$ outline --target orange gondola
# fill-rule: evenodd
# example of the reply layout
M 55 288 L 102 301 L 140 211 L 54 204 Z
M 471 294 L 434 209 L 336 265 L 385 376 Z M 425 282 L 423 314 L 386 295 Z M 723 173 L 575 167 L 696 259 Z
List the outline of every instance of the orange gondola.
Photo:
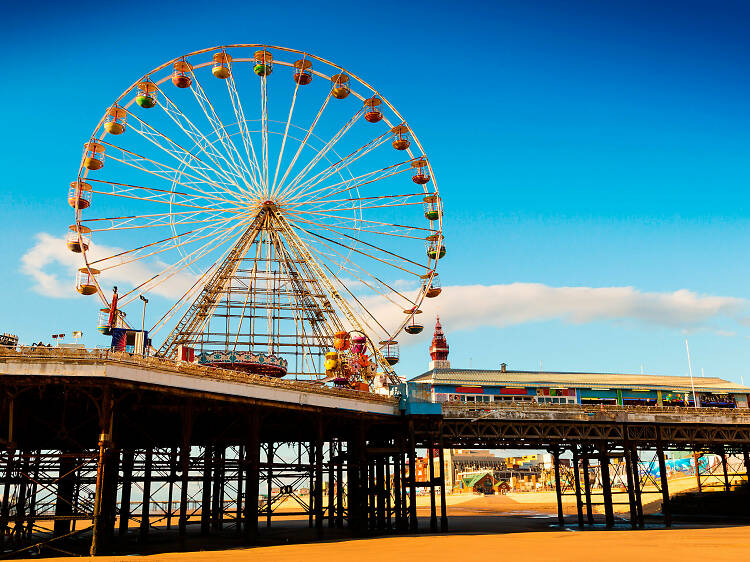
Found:
M 419 185 L 423 185 L 429 182 L 430 180 L 429 170 L 427 164 L 427 160 L 423 157 L 412 162 L 411 165 L 414 171 L 412 177 L 413 182 Z
M 100 144 L 95 140 L 92 140 L 84 145 L 84 167 L 90 170 L 98 170 L 103 167 L 105 158 L 105 149 L 104 145 Z
M 270 75 L 273 70 L 273 55 L 267 50 L 263 49 L 255 52 L 253 62 L 253 70 L 256 75 L 263 77 Z
M 311 83 L 313 77 L 312 74 L 312 62 L 308 60 L 302 59 L 303 60 L 298 60 L 293 63 L 294 69 L 293 80 L 300 85 L 306 85 Z
M 101 271 L 88 267 L 83 267 L 77 270 L 76 287 L 77 292 L 83 295 L 91 295 L 97 293 L 97 287 L 95 277 Z
M 175 62 L 173 66 L 173 71 L 171 79 L 174 85 L 179 88 L 189 88 L 192 83 L 192 79 L 190 75 L 192 71 L 192 67 L 184 58 Z
M 222 50 L 221 52 L 214 53 L 213 58 L 214 63 L 212 69 L 212 73 L 216 78 L 223 79 L 227 79 L 231 74 L 231 65 L 232 57 Z
M 441 294 L 442 290 L 439 278 L 439 276 L 435 273 L 431 274 L 424 275 L 425 283 L 424 285 L 425 289 L 425 297 L 430 298 L 435 298 Z
M 68 194 L 68 202 L 71 207 L 75 209 L 86 209 L 91 205 L 92 195 L 92 189 L 91 185 L 85 182 L 79 180 L 71 182 Z
M 423 197 L 423 203 L 425 218 L 431 221 L 435 221 L 439 219 L 442 215 L 442 211 L 437 194 L 431 194 Z
M 126 124 L 127 114 L 126 110 L 114 104 L 108 111 L 103 125 L 106 132 L 113 135 L 118 135 L 123 133 L 126 128 Z
M 150 79 L 146 79 L 145 81 L 140 82 L 137 86 L 136 103 L 141 107 L 146 109 L 155 107 L 157 103 L 157 99 L 158 89 L 157 85 L 150 81 Z
M 399 362 L 399 346 L 397 340 L 387 340 L 380 342 L 381 350 L 383 357 L 388 364 L 392 366 Z
M 66 244 L 69 250 L 75 253 L 81 253 L 88 250 L 91 240 L 91 229 L 85 226 L 74 224 L 69 227 L 66 239 Z
M 424 327 L 421 323 L 416 323 L 416 315 L 420 314 L 423 312 L 415 307 L 413 308 L 404 310 L 404 313 L 410 315 L 410 322 L 404 327 L 404 331 L 408 334 L 414 335 L 422 332 Z
M 391 132 L 394 136 L 392 143 L 393 148 L 397 150 L 404 150 L 408 149 L 411 143 L 409 139 L 409 129 L 405 124 L 401 124 L 396 126 L 391 129 Z
M 365 112 L 364 116 L 365 120 L 371 123 L 376 123 L 382 120 L 383 116 L 382 111 L 378 108 L 382 104 L 382 100 L 375 96 L 369 98 L 364 101 Z
M 345 74 L 341 73 L 342 74 L 335 74 L 331 76 L 332 88 L 332 95 L 337 99 L 344 99 L 349 95 L 350 91 L 349 76 Z

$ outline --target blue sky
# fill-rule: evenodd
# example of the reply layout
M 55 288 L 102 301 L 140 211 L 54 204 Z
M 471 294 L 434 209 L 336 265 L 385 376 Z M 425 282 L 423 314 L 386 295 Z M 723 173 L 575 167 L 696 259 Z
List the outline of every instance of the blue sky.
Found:
M 205 2 L 166 2 L 148 7 L 102 3 L 77 7 L 48 2 L 21 3 L 4 9 L 3 23 L 6 102 L 0 116 L 3 169 L 0 214 L 7 238 L 0 251 L 5 267 L 6 298 L 0 316 L 0 330 L 18 333 L 25 342 L 48 339 L 51 333 L 83 329 L 90 345 L 106 343 L 93 332 L 97 304 L 81 298 L 51 298 L 34 290 L 34 280 L 22 271 L 22 257 L 35 245 L 39 232 L 61 236 L 71 220 L 64 193 L 77 168 L 81 146 L 102 113 L 127 85 L 150 68 L 183 53 L 213 45 L 250 42 L 276 44 L 306 50 L 350 68 L 378 87 L 399 109 L 418 133 L 434 166 L 444 203 L 448 256 L 439 269 L 446 293 L 422 316 L 429 328 L 437 311 L 444 317 L 454 367 L 495 367 L 502 361 L 521 369 L 590 370 L 686 374 L 684 339 L 688 335 L 697 372 L 750 383 L 750 304 L 748 253 L 748 88 L 746 23 L 750 10 L 746 2 L 384 2 L 367 11 L 359 4 L 286 2 L 261 11 L 256 4 L 225 2 L 212 11 Z M 402 374 L 417 374 L 427 367 L 425 336 L 403 349 Z M 630 293 L 603 289 L 633 287 Z M 571 294 L 562 287 L 588 288 Z

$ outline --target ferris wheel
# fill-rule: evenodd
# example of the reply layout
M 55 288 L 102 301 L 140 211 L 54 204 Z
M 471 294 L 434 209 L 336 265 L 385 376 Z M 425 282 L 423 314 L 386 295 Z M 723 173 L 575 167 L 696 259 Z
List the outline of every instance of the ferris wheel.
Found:
M 76 179 L 71 183 L 67 198 L 75 217 L 67 236 L 67 248 L 83 256 L 75 287 L 82 295 L 98 295 L 102 303 L 101 332 L 129 324 L 124 315 L 147 295 L 150 301 L 149 335 L 164 342 L 157 349 L 163 357 L 176 357 L 180 346 L 192 347 L 205 363 L 276 376 L 319 379 L 327 369 L 326 354 L 354 334 L 367 340 L 355 349 L 370 348 L 374 372 L 390 373 L 398 358 L 398 337 L 422 331 L 418 316 L 423 299 L 440 294 L 437 264 L 446 254 L 442 231 L 442 206 L 433 168 L 414 131 L 391 103 L 372 86 L 348 70 L 309 53 L 281 47 L 241 44 L 195 51 L 162 64 L 136 80 L 108 107 L 85 144 Z

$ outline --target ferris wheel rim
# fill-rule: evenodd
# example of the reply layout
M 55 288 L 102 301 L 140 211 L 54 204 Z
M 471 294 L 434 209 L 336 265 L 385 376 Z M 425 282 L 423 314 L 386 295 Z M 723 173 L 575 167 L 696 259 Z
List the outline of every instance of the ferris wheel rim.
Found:
M 135 98 L 120 107 L 119 103 L 135 89 L 140 82 L 161 71 L 178 61 L 207 53 L 246 48 L 260 48 L 302 55 L 304 59 L 311 59 L 337 69 L 353 78 L 381 100 L 403 124 L 405 119 L 392 103 L 378 90 L 358 75 L 329 60 L 307 52 L 295 49 L 273 45 L 243 43 L 216 46 L 198 50 L 176 57 L 156 67 L 131 84 L 115 101 L 113 105 L 129 110 Z M 413 162 L 418 159 L 424 160 L 433 185 L 430 193 L 437 197 L 439 211 L 435 226 L 430 228 L 430 232 L 437 232 L 440 241 L 444 240 L 442 222 L 442 202 L 430 159 L 426 157 L 422 144 L 415 131 L 409 128 L 409 132 L 421 156 L 415 158 L 411 148 L 406 149 Z M 96 126 L 91 137 L 103 141 L 108 134 L 102 131 L 97 137 L 97 132 L 101 130 L 106 117 L 106 112 Z M 426 266 L 418 264 L 427 270 L 431 277 L 435 275 L 439 259 L 429 258 Z M 99 283 L 98 279 L 93 278 L 98 294 L 104 304 L 109 306 L 110 302 Z M 84 181 L 88 179 L 89 170 L 83 166 L 83 156 L 78 171 L 78 181 Z M 415 299 L 415 309 L 419 308 L 425 297 L 425 290 L 422 286 Z M 408 316 L 396 330 L 388 334 L 389 338 L 395 338 L 409 322 Z M 82 252 L 86 267 L 93 270 L 92 266 L 97 260 L 89 261 L 88 248 Z M 213 62 L 203 62 L 193 66 L 191 71 L 210 66 Z M 157 87 L 170 79 L 168 74 L 154 82 Z M 80 213 L 80 209 L 76 209 L 76 223 L 79 227 L 83 226 Z M 293 64 L 274 59 L 273 64 L 292 67 Z M 314 74 L 323 78 L 330 79 L 329 75 L 313 69 Z M 254 59 L 238 57 L 231 62 L 247 62 Z M 352 89 L 351 93 L 360 100 L 365 100 L 364 96 Z M 384 120 L 390 127 L 391 123 L 385 117 Z

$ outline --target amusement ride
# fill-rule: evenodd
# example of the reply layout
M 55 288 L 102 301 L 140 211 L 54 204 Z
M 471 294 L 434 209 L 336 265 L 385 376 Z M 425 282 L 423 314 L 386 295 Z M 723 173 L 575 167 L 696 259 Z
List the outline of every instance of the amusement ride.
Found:
M 202 364 L 269 376 L 333 382 L 336 386 L 366 390 L 379 376 L 395 382 L 399 336 L 422 332 L 419 316 L 423 299 L 437 297 L 441 291 L 436 266 L 446 253 L 442 230 L 442 204 L 432 166 L 413 130 L 386 97 L 354 73 L 320 57 L 293 49 L 263 45 L 241 44 L 198 50 L 169 61 L 142 75 L 109 105 L 85 144 L 76 179 L 69 185 L 68 202 L 75 214 L 66 239 L 68 250 L 81 254 L 83 262 L 77 273 L 76 291 L 101 299 L 99 331 L 114 338 L 118 331 L 132 330 L 124 310 L 144 304 L 143 318 L 136 322 L 143 338 L 164 337 L 155 354 L 165 358 L 194 360 Z M 156 322 L 145 330 L 147 296 Z

